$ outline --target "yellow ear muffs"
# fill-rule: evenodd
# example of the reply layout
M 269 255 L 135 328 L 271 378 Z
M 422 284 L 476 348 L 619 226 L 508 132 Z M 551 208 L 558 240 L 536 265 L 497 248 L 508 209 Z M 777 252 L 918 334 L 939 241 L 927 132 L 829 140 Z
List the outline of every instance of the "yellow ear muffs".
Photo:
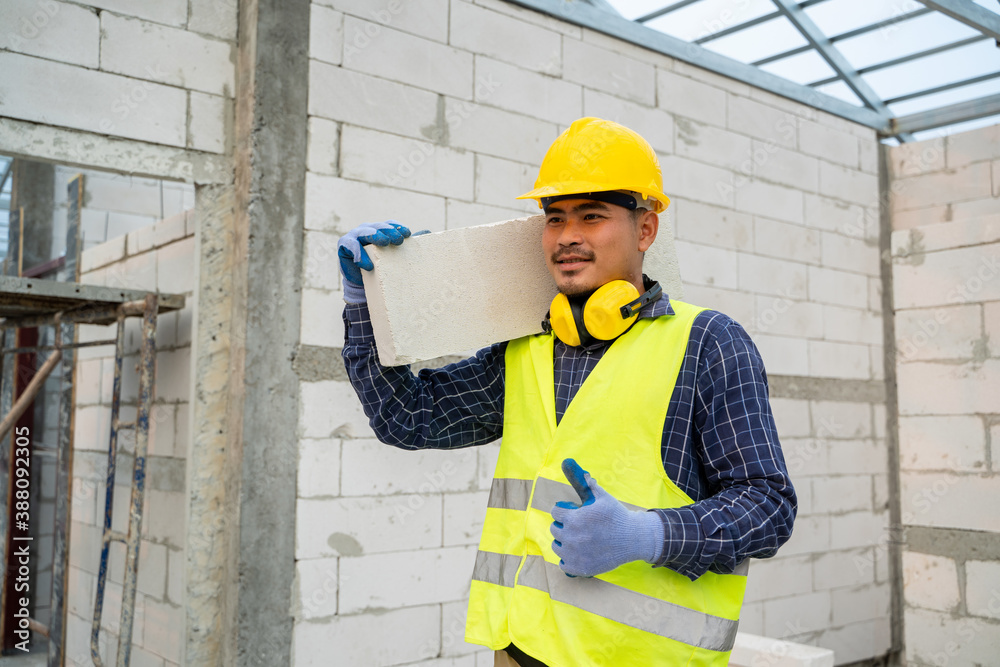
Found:
M 558 293 L 552 301 L 547 321 L 548 325 L 558 338 L 566 344 L 572 346 L 579 346 L 581 342 L 579 333 L 571 304 L 565 294 Z
M 612 340 L 626 331 L 638 317 L 638 311 L 628 317 L 623 317 L 622 306 L 629 304 L 639 298 L 640 294 L 632 283 L 624 280 L 614 280 L 600 287 L 589 297 L 584 308 L 583 317 L 586 330 L 595 338 L 602 340 Z

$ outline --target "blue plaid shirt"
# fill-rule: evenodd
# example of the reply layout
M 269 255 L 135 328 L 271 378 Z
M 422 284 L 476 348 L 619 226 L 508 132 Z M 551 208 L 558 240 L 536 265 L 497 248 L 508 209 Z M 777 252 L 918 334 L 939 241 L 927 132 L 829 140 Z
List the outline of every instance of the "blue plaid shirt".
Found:
M 694 580 L 707 571 L 730 574 L 747 557 L 771 557 L 790 535 L 797 507 L 795 494 L 786 469 L 768 399 L 767 379 L 760 354 L 744 329 L 727 315 L 709 309 L 697 315 L 665 419 L 662 441 L 662 460 L 667 475 L 696 502 L 685 507 L 653 510 L 663 518 L 665 539 L 659 566 L 666 566 Z M 415 376 L 408 367 L 385 367 L 379 364 L 367 304 L 348 304 L 344 310 L 345 340 L 343 355 L 349 377 L 379 440 L 402 449 L 452 449 L 491 443 L 502 436 L 505 384 L 505 343 L 494 344 L 469 358 L 437 369 L 423 369 Z M 561 418 L 575 394 L 611 343 L 601 342 L 589 347 L 569 347 L 557 339 L 553 347 L 557 420 Z M 640 318 L 673 315 L 667 295 L 640 310 Z

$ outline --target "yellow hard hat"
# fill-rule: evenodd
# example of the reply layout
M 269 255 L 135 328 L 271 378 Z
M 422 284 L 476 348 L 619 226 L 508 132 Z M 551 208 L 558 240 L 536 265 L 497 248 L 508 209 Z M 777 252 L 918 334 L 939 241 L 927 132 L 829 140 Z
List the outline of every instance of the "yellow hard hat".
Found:
M 634 191 L 653 201 L 653 210 L 658 213 L 666 209 L 670 200 L 663 192 L 661 169 L 656 155 L 649 143 L 637 133 L 615 122 L 593 117 L 586 117 L 577 120 L 553 142 L 544 158 L 533 190 L 517 197 L 519 199 L 534 199 L 543 207 L 542 198 L 623 190 Z

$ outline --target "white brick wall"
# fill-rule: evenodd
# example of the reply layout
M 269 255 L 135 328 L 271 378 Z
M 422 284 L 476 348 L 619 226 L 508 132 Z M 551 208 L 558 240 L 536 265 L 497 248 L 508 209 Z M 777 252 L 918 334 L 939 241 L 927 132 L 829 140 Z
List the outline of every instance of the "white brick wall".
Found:
M 723 310 L 747 327 L 761 351 L 770 376 L 787 375 L 877 381 L 882 373 L 880 278 L 874 134 L 852 124 L 661 55 L 499 0 L 436 0 L 425 7 L 388 3 L 383 11 L 359 0 L 317 0 L 312 16 L 325 27 L 311 36 L 309 131 L 302 343 L 338 349 L 342 343 L 338 308 L 329 307 L 340 297 L 334 250 L 338 236 L 361 223 L 395 218 L 414 229 L 444 230 L 538 211 L 534 204 L 513 199 L 532 187 L 543 155 L 559 131 L 582 114 L 615 119 L 647 136 L 658 153 L 672 206 L 660 223 L 675 225 L 686 301 Z M 313 612 L 302 609 L 295 629 L 295 664 L 323 664 L 333 649 L 355 664 L 472 664 L 475 650 L 461 640 L 470 564 L 496 457 L 496 447 L 450 452 L 404 452 L 376 442 L 349 383 L 331 380 L 301 384 L 299 502 L 297 536 L 300 600 L 307 600 L 334 572 L 339 608 L 328 599 Z M 879 414 L 869 403 L 775 399 L 779 429 L 800 498 L 800 514 L 792 540 L 773 562 L 760 562 L 745 620 L 761 632 L 807 639 L 860 660 L 883 653 L 888 645 L 888 587 L 879 543 L 888 528 L 884 494 L 887 454 Z M 448 576 L 429 586 L 440 564 L 448 562 Z M 398 572 L 381 581 L 372 574 L 394 568 Z M 426 627 L 410 633 L 417 612 Z M 782 566 L 796 572 L 784 581 Z
M 155 396 L 150 415 L 150 436 L 138 582 L 132 656 L 137 665 L 180 665 L 185 621 L 183 610 L 184 520 L 187 497 L 183 487 L 183 466 L 190 437 L 187 415 L 190 398 L 190 314 L 193 309 L 194 237 L 186 214 L 180 214 L 83 251 L 81 282 L 187 292 L 187 302 L 181 318 L 177 313 L 159 315 L 157 333 L 157 370 Z M 78 400 L 73 478 L 74 494 L 71 521 L 68 664 L 89 665 L 89 631 L 104 515 L 105 484 L 114 346 L 81 348 L 77 358 Z M 116 649 L 125 549 L 115 544 L 110 553 L 102 638 L 112 655 Z M 126 335 L 126 357 L 123 371 L 122 420 L 135 419 L 135 365 L 140 342 L 133 325 Z M 125 530 L 129 499 L 128 486 L 116 486 L 113 528 Z M 114 339 L 114 325 L 107 327 L 85 327 L 80 339 Z M 134 447 L 132 433 L 122 431 L 118 446 L 126 451 Z M 100 197 L 112 195 L 95 186 L 90 205 L 100 205 Z M 180 470 L 180 488 L 176 474 L 159 476 L 157 470 Z M 134 206 L 142 202 L 142 195 L 133 192 Z M 159 200 L 158 188 L 145 192 Z

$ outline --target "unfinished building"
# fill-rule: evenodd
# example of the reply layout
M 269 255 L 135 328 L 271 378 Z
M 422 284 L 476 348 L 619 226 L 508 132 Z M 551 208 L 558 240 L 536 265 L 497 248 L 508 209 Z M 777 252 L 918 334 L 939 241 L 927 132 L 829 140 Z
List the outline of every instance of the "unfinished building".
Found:
M 705 34 L 722 36 L 785 20 L 803 35 L 803 46 L 743 62 L 658 28 L 656 22 L 693 3 L 643 2 L 642 15 L 624 16 L 605 0 L 314 0 L 2 1 L 0 11 L 0 214 L 8 218 L 5 274 L 183 298 L 183 307 L 159 314 L 136 594 L 131 610 L 131 662 L 144 665 L 419 665 L 492 666 L 493 654 L 462 639 L 469 584 L 498 445 L 448 452 L 395 450 L 376 441 L 339 357 L 344 340 L 337 239 L 358 223 L 395 218 L 414 229 L 447 230 L 523 216 L 538 209 L 513 197 L 531 188 L 545 149 L 567 124 L 586 114 L 617 120 L 644 135 L 659 153 L 686 301 L 729 313 L 749 331 L 765 360 L 778 430 L 800 504 L 793 536 L 774 559 L 752 561 L 740 631 L 834 650 L 837 664 L 994 665 L 1000 640 L 1000 463 L 993 460 L 1000 440 L 1000 107 L 998 92 L 1000 21 L 995 3 L 923 1 L 824 35 L 820 11 L 851 12 L 843 0 L 775 0 L 751 16 L 719 2 L 706 11 Z M 32 618 L 53 636 L 33 632 L 34 647 L 52 665 L 88 665 L 101 561 L 115 350 L 83 346 L 41 387 L 32 409 Z M 966 28 L 950 47 L 981 49 L 985 69 L 896 95 L 910 99 L 971 87 L 967 100 L 894 112 L 843 54 L 850 39 L 882 30 L 889 40 L 932 16 Z M 116 662 L 125 579 L 124 546 L 111 545 L 98 650 L 105 665 Z M 65 564 L 57 561 L 59 396 L 72 380 L 72 454 L 66 465 Z M 126 319 L 121 387 L 123 421 L 138 419 L 142 327 Z M 831 66 L 829 82 L 793 82 L 764 66 L 810 52 Z M 123 432 L 117 461 L 119 498 L 128 498 L 137 439 Z M 85 345 L 114 337 L 115 324 L 80 324 L 64 329 Z M 894 57 L 900 66 L 946 52 L 945 42 Z M 3 645 L 13 657 L 13 607 L 4 606 Z M 127 530 L 128 506 L 115 503 L 114 530 Z M 52 345 L 55 328 L 40 327 L 32 345 Z M 6 437 L 1 460 L 13 466 L 14 440 Z M 980 119 L 963 131 L 937 132 L 936 128 Z M 14 518 L 2 519 L 9 558 Z

